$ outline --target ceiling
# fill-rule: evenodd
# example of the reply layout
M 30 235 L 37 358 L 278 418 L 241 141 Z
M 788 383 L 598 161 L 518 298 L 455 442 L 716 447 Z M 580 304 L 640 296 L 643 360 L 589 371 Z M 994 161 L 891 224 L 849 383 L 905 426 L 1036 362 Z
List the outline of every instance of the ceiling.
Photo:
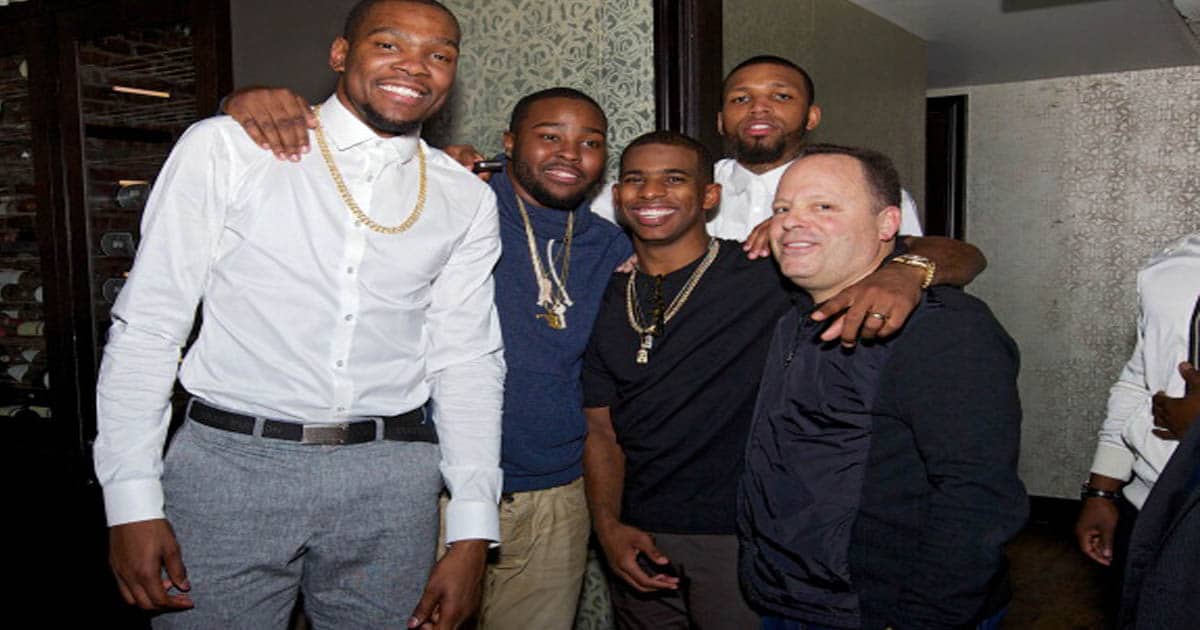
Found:
M 1192 28 L 1200 33 L 1200 0 L 849 0 L 927 41 L 929 58 L 928 87 L 933 88 L 1018 81 L 1053 77 L 1200 64 L 1200 44 Z

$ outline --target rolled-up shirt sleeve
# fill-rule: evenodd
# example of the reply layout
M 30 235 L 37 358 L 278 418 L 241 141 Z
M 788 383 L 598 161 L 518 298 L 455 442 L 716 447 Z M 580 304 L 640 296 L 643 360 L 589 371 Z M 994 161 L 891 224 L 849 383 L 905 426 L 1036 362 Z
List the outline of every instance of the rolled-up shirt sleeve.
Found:
M 161 481 L 162 453 L 171 412 L 170 401 L 181 351 L 192 328 L 195 312 L 205 285 L 226 212 L 223 197 L 230 178 L 219 132 L 204 121 L 190 128 L 177 143 L 158 176 L 143 215 L 140 245 L 132 270 L 112 310 L 113 321 L 105 347 L 97 389 L 98 436 L 94 444 L 95 471 L 103 489 L 108 525 L 112 525 L 164 517 Z
M 492 272 L 500 253 L 499 226 L 494 195 L 487 189 L 480 201 L 472 224 L 433 284 L 430 307 L 427 312 L 430 342 L 426 359 L 442 459 L 440 468 L 451 497 L 445 516 L 447 543 L 465 539 L 499 540 L 498 503 L 502 485 L 502 473 L 500 467 L 501 417 L 505 369 L 502 338 L 495 306 Z

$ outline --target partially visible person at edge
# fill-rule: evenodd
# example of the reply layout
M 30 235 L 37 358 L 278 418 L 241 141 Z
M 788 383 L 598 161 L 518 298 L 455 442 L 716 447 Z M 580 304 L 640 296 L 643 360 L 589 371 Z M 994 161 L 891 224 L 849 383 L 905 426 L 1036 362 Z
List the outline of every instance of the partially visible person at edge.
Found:
M 828 145 L 807 146 L 784 174 L 774 201 L 769 242 L 782 273 L 805 293 L 775 326 L 753 417 L 738 494 L 741 583 L 752 605 L 764 613 L 763 630 L 998 628 L 1010 596 L 1004 547 L 1023 527 L 1028 512 L 1026 494 L 1016 471 L 1021 414 L 1017 390 L 1018 354 L 1016 345 L 982 302 L 952 287 L 932 287 L 897 334 L 846 350 L 820 341 L 809 311 L 817 304 L 877 269 L 895 253 L 900 197 L 899 179 L 889 159 L 873 151 Z
M 1154 393 L 1175 397 L 1184 394 L 1186 374 L 1178 368 L 1188 357 L 1189 332 L 1200 289 L 1200 232 L 1181 238 L 1151 258 L 1137 274 L 1137 333 L 1134 351 L 1110 391 L 1106 417 L 1101 426 L 1089 477 L 1081 489 L 1082 507 L 1075 527 L 1079 548 L 1094 561 L 1109 567 L 1109 599 L 1115 607 L 1123 579 L 1122 574 L 1130 537 L 1139 512 L 1184 433 L 1185 427 L 1156 427 L 1152 412 Z
M 780 57 L 764 56 L 747 59 L 732 70 L 725 80 L 723 106 L 717 121 L 719 130 L 730 142 L 735 158 L 718 161 L 714 181 L 723 186 L 723 199 L 715 215 L 710 212 L 709 233 L 719 237 L 745 241 L 742 247 L 750 258 L 769 257 L 766 227 L 773 195 L 782 174 L 804 145 L 805 133 L 819 125 L 822 110 L 812 101 L 816 91 L 808 74 L 794 63 Z M 823 340 L 841 339 L 844 344 L 894 333 L 919 296 L 911 289 L 913 278 L 922 278 L 925 269 L 894 263 L 822 305 L 813 315 L 819 321 L 834 321 L 822 334 Z M 239 90 L 226 99 L 225 110 L 244 124 L 256 141 L 283 159 L 297 159 L 308 150 L 306 127 L 316 124 L 305 100 L 287 89 L 247 87 Z M 987 262 L 974 246 L 942 237 L 906 238 L 910 262 L 962 270 L 971 278 L 983 270 Z M 483 158 L 471 145 L 454 145 L 446 150 L 468 166 Z M 611 196 L 599 193 L 590 208 L 611 221 L 615 219 Z M 914 204 L 904 205 L 903 234 L 921 234 Z M 893 315 L 887 321 L 867 317 L 868 311 Z
M 608 288 L 584 359 L 584 399 L 589 428 L 584 458 L 584 475 L 594 526 L 612 572 L 609 586 L 619 628 L 746 628 L 758 620 L 740 596 L 736 574 L 735 488 L 742 465 L 745 442 L 771 329 L 789 304 L 789 293 L 772 260 L 749 260 L 736 242 L 709 237 L 704 215 L 719 202 L 720 185 L 712 182 L 712 160 L 704 146 L 678 133 L 662 131 L 639 136 L 624 151 L 613 196 L 632 235 L 639 268 L 631 274 L 618 274 Z M 919 300 L 921 283 L 933 277 L 912 278 L 913 301 Z M 946 278 L 944 269 L 936 281 L 964 282 L 970 277 Z
M 499 540 L 500 438 L 504 364 L 491 273 L 501 249 L 494 194 L 447 156 L 419 140 L 420 125 L 443 105 L 455 78 L 461 33 L 453 13 L 433 0 L 364 0 L 352 8 L 329 53 L 329 66 L 339 74 L 336 91 L 320 107 L 314 139 L 323 150 L 292 165 L 264 154 L 228 116 L 200 121 L 184 133 L 160 172 L 144 214 L 141 244 L 131 274 L 115 306 L 97 389 L 96 475 L 103 485 L 114 571 L 123 599 L 148 610 L 167 611 L 151 621 L 156 628 L 285 627 L 300 592 L 315 627 L 453 629 L 475 612 L 488 544 Z M 162 454 L 176 372 L 193 397 L 164 462 Z M 454 496 L 446 512 L 448 551 L 436 564 L 437 496 L 444 482 Z M 199 303 L 204 311 L 199 337 L 177 365 Z M 437 408 L 436 428 L 424 418 L 427 401 Z

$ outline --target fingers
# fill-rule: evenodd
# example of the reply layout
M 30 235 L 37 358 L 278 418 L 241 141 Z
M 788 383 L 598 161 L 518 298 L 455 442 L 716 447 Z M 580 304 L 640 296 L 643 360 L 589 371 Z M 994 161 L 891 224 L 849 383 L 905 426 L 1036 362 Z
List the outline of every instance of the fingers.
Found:
M 433 621 L 433 615 L 437 604 L 440 599 L 440 594 L 427 586 L 423 593 L 408 622 L 407 627 L 411 629 L 421 627 L 424 625 L 428 627 Z
M 1200 372 L 1188 362 L 1183 362 L 1178 366 L 1179 373 L 1185 381 L 1185 395 L 1189 395 L 1194 391 L 1200 388 Z
M 633 254 L 616 268 L 615 272 L 620 273 L 633 273 L 636 269 L 638 261 L 636 254 Z
M 769 230 L 770 219 L 762 222 L 754 228 L 743 244 L 743 249 L 747 254 L 747 258 L 751 259 L 764 258 L 770 255 Z

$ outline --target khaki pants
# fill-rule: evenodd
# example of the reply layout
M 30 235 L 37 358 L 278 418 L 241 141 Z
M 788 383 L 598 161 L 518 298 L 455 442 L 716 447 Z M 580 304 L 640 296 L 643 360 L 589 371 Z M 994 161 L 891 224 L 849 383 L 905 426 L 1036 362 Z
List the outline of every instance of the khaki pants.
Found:
M 483 599 L 477 627 L 481 630 L 568 630 L 573 627 L 587 558 L 587 546 L 590 533 L 590 522 L 583 481 L 581 477 L 570 483 L 549 489 L 505 494 L 500 503 L 501 546 L 490 555 L 484 579 Z

